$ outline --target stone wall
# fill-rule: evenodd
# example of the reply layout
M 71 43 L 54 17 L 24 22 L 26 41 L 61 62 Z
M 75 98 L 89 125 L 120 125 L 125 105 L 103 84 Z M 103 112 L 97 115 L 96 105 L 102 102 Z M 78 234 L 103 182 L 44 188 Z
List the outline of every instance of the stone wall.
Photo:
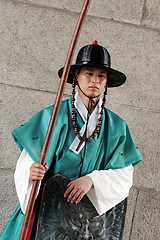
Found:
M 106 46 L 112 57 L 112 67 L 120 70 L 126 73 L 128 81 L 122 86 L 116 89 L 110 89 L 106 106 L 126 120 L 132 133 L 134 139 L 144 159 L 135 169 L 134 176 L 134 185 L 130 192 L 124 235 L 123 240 L 156 240 L 160 235 L 159 221 L 160 209 L 160 186 L 160 169 L 158 164 L 159 156 L 159 127 L 160 123 L 159 81 L 160 72 L 158 68 L 160 57 L 159 31 L 160 25 L 160 0 L 110 0 L 92 0 L 90 8 L 82 30 L 76 51 L 82 46 L 91 43 L 96 39 L 100 45 Z M 0 64 L 1 106 L 1 169 L 0 176 L 1 182 L 0 207 L 0 232 L 5 227 L 18 203 L 17 195 L 15 190 L 13 176 L 18 156 L 20 152 L 13 140 L 10 132 L 26 121 L 38 111 L 45 107 L 54 103 L 59 81 L 56 70 L 63 66 L 75 25 L 83 4 L 83 0 L 0 0 L 0 18 L 1 40 L 0 47 L 1 57 Z M 70 97 L 71 89 L 67 85 L 64 98 Z

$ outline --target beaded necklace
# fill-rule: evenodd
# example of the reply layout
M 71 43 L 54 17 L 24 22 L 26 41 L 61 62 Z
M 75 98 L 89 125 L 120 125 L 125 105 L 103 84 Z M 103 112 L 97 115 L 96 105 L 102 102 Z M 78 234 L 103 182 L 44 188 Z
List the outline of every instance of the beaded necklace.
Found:
M 88 142 L 95 138 L 100 131 L 101 127 L 103 111 L 106 100 L 107 90 L 107 86 L 106 84 L 104 93 L 103 100 L 101 107 L 100 115 L 98 121 L 98 123 L 95 130 L 92 135 L 88 138 L 86 136 L 87 127 L 88 123 L 89 117 L 91 113 L 92 108 L 93 98 L 89 98 L 89 102 L 91 104 L 90 111 L 89 108 L 89 104 L 88 105 L 88 115 L 87 119 L 86 130 L 83 136 L 81 137 L 79 133 L 77 124 L 76 120 L 75 103 L 75 83 L 76 79 L 74 77 L 72 87 L 72 117 L 73 127 L 76 135 L 81 141 L 79 146 L 78 147 L 77 152 L 78 150 L 84 141 L 87 142 Z M 81 88 L 80 90 L 82 91 Z M 98 97 L 97 95 L 96 97 Z

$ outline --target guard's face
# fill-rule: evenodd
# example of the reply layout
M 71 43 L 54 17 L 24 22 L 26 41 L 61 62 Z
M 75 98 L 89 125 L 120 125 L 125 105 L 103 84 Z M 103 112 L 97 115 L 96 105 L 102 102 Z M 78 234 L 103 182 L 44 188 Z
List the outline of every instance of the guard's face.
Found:
M 78 81 L 80 87 L 85 94 L 89 97 L 95 97 L 102 93 L 106 84 L 107 80 L 107 71 L 103 69 L 99 68 L 83 67 L 84 68 L 81 68 L 79 75 L 76 71 L 77 82 Z M 79 95 L 80 93 L 81 98 L 85 97 L 79 89 L 78 88 Z

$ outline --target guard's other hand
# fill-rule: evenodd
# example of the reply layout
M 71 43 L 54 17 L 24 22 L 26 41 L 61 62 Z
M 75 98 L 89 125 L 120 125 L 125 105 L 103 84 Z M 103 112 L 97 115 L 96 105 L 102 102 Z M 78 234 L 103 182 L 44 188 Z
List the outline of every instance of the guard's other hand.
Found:
M 77 179 L 72 181 L 67 185 L 68 187 L 68 188 L 64 194 L 65 199 L 68 195 L 67 201 L 72 203 L 76 202 L 74 203 L 78 204 L 86 193 L 90 190 L 93 185 L 93 181 L 92 180 L 89 176 L 85 176 L 81 177 Z
M 42 164 L 38 163 L 33 163 L 30 168 L 30 172 L 29 179 L 33 181 L 34 180 L 42 180 L 44 176 L 45 172 L 45 169 L 48 169 L 48 165 L 46 162 L 44 166 Z

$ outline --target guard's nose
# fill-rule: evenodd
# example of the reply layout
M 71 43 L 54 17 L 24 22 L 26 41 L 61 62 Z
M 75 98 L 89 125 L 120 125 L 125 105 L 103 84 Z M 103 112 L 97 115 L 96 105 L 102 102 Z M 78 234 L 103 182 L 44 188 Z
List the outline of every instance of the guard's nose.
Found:
M 92 82 L 94 83 L 98 83 L 99 80 L 97 75 L 95 73 L 92 77 Z

